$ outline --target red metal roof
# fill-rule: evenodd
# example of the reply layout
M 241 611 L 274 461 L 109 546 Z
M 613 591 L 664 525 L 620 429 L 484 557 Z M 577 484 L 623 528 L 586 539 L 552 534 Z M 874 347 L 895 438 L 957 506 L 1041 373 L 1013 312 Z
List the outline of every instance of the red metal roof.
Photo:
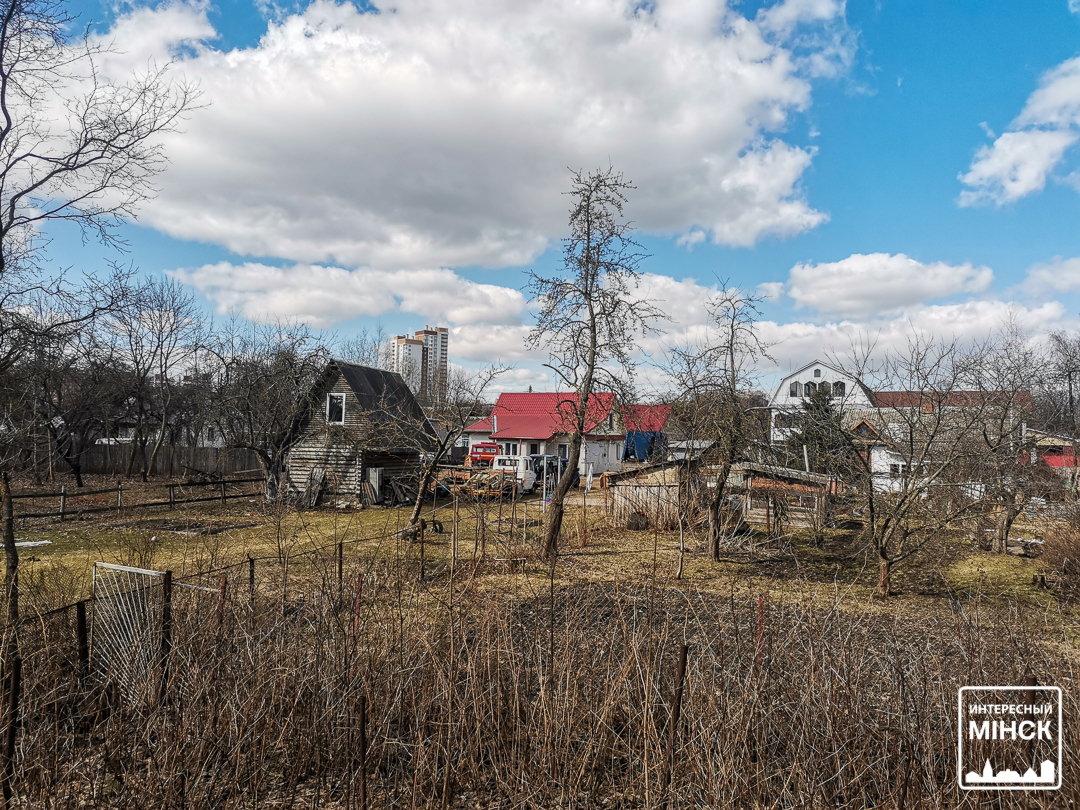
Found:
M 575 396 L 571 393 L 502 393 L 494 406 L 491 417 L 469 426 L 465 431 L 491 433 L 493 419 L 498 431 L 490 434 L 493 439 L 529 439 L 546 440 L 558 434 L 571 432 L 572 412 Z M 596 429 L 611 411 L 614 404 L 614 394 L 606 392 L 591 395 L 587 406 L 586 433 L 595 433 Z
M 672 409 L 672 405 L 627 405 L 622 408 L 623 419 L 627 430 L 643 432 L 659 432 L 663 430 Z

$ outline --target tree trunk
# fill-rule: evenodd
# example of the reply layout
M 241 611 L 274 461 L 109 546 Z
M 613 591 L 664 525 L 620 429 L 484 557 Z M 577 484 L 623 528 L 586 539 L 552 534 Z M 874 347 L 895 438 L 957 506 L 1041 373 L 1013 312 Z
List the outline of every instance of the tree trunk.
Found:
M 0 507 L 2 507 L 2 522 L 3 542 L 6 558 L 6 580 L 8 627 L 12 632 L 16 629 L 19 621 L 18 588 L 18 566 L 19 562 L 14 533 L 13 501 L 8 474 L 5 472 L 0 475 Z
M 578 467 L 582 443 L 581 437 L 574 435 L 571 439 L 566 470 L 559 480 L 552 495 L 551 503 L 548 507 L 541 552 L 543 558 L 546 562 L 553 563 L 558 554 L 558 543 L 564 512 L 564 503 L 573 483 L 574 475 Z
M 163 423 L 155 441 L 147 466 L 147 471 L 153 469 L 155 463 L 164 440 L 165 430 L 165 426 Z M 162 415 L 163 421 L 165 418 L 165 414 Z
M 997 518 L 995 535 L 992 545 L 992 553 L 1003 554 L 1007 553 L 1007 542 L 1009 534 L 1019 512 L 1018 508 L 1012 505 L 1003 507 Z
M 884 599 L 889 597 L 891 593 L 891 560 L 881 552 L 879 552 L 879 580 L 876 595 L 880 598 Z
M 722 509 L 726 483 L 733 462 L 729 459 L 724 462 L 719 474 L 710 504 L 710 514 L 708 538 L 708 547 L 710 559 L 715 562 L 720 560 L 720 542 L 722 526 Z

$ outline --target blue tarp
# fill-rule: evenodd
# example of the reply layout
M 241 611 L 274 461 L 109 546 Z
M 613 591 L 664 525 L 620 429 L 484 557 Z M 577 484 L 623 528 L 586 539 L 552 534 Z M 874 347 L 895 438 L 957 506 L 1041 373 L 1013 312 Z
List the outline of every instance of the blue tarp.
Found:
M 624 459 L 643 461 L 650 459 L 654 454 L 663 453 L 666 446 L 666 441 L 663 433 L 658 431 L 628 431 L 626 437 Z

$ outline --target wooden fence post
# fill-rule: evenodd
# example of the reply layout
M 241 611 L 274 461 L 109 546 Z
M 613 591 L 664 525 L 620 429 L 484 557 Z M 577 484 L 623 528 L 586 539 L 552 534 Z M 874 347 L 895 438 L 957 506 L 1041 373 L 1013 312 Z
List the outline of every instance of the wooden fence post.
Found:
M 89 673 L 89 661 L 88 634 L 86 610 L 86 600 L 76 603 L 76 618 L 77 646 L 79 662 L 79 671 L 81 677 L 86 677 Z
M 66 504 L 66 485 L 61 485 L 59 513 L 60 513 L 60 521 L 63 522 L 65 518 Z
M 220 483 L 221 495 L 221 502 L 223 505 L 226 504 L 227 497 L 226 492 L 226 482 L 223 477 Z
M 175 484 L 170 483 L 168 486 L 169 501 L 171 510 L 176 510 L 175 497 Z
M 250 594 L 249 598 L 252 605 L 254 605 L 255 597 L 255 559 L 248 555 L 249 571 L 249 590 Z
M 165 697 L 169 678 L 169 660 L 171 655 L 172 641 L 171 601 L 172 591 L 172 570 L 164 571 L 162 582 L 162 607 L 160 637 L 160 652 L 161 682 L 159 694 L 159 701 L 163 701 Z
M 117 485 L 117 503 L 116 507 L 118 511 L 122 508 L 122 481 L 118 480 Z
M 675 761 L 675 755 L 678 727 L 681 715 L 681 707 L 687 660 L 688 645 L 683 644 L 680 648 L 676 677 L 676 684 L 670 720 L 668 754 L 668 759 L 664 782 L 664 792 L 668 790 L 673 772 Z M 672 802 L 669 794 L 667 803 L 670 808 Z
M 343 541 L 338 541 L 337 548 L 337 563 L 338 561 L 337 572 L 338 600 L 339 604 L 341 603 L 343 596 Z

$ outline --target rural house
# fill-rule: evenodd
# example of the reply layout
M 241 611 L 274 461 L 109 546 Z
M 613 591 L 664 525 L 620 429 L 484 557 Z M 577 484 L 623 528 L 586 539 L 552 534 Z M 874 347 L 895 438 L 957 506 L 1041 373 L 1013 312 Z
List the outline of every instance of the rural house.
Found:
M 289 491 L 306 495 L 313 504 L 319 491 L 381 503 L 395 481 L 414 485 L 422 454 L 434 438 L 434 434 L 421 408 L 401 376 L 396 373 L 333 360 L 329 363 L 322 379 L 312 389 L 309 411 L 300 424 L 301 437 L 290 451 L 288 465 Z
M 498 442 L 500 454 L 513 456 L 543 454 L 567 458 L 569 454 L 573 393 L 502 393 L 489 416 L 466 428 L 470 448 L 477 443 Z M 585 476 L 591 463 L 594 475 L 620 470 L 626 432 L 612 393 L 604 392 L 591 395 L 587 409 L 586 429 L 579 466 L 580 475 Z

